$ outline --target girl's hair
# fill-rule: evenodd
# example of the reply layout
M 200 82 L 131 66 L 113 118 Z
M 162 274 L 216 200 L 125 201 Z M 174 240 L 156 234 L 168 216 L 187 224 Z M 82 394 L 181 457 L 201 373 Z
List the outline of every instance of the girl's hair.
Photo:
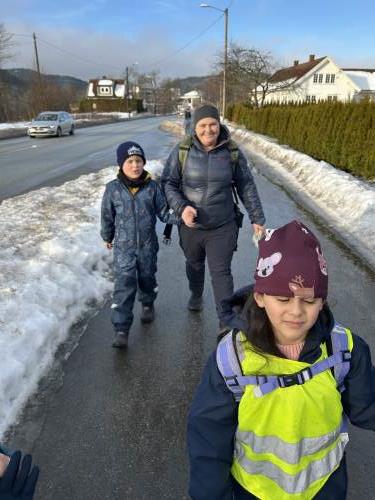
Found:
M 252 293 L 247 300 L 243 309 L 242 314 L 247 326 L 243 331 L 253 350 L 258 353 L 264 355 L 275 355 L 279 357 L 287 357 L 278 349 L 273 331 L 272 326 L 264 308 L 259 307 L 254 298 Z M 328 304 L 324 302 L 322 311 L 320 313 L 330 314 L 330 310 Z

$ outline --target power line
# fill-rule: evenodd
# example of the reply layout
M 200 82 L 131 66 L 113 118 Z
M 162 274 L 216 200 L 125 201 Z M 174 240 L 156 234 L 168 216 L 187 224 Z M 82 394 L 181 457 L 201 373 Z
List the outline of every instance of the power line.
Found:
M 204 34 L 218 22 L 223 16 L 224 15 L 220 15 L 217 19 L 204 30 L 197 35 L 186 44 L 179 49 L 168 56 L 160 60 L 155 63 L 150 65 L 152 67 L 156 66 L 169 59 L 173 57 L 180 52 L 190 45 Z
M 202 36 L 218 22 L 224 15 L 220 15 L 217 19 L 206 28 L 195 36 L 187 43 L 178 49 L 174 52 L 154 63 L 147 65 L 150 67 L 154 67 L 174 57 L 185 49 Z M 75 54 L 65 50 L 48 41 L 43 39 L 38 36 L 37 39 L 45 44 L 50 46 L 59 51 L 77 59 L 91 65 L 96 65 L 100 64 L 105 67 L 113 69 L 113 70 L 122 71 L 122 68 L 116 67 L 111 65 L 99 63 L 98 61 L 93 61 L 80 57 Z M 11 33 L 14 36 L 19 36 L 32 37 L 32 35 Z

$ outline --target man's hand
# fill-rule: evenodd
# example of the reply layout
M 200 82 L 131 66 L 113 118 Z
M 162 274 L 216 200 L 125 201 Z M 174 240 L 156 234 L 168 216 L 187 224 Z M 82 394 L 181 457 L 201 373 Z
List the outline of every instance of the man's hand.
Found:
M 197 216 L 197 210 L 194 208 L 190 206 L 186 206 L 183 211 L 181 217 L 183 221 L 187 227 L 194 228 L 195 226 L 195 219 Z
M 17 451 L 12 454 L 9 464 L 6 468 L 4 474 L 0 479 L 0 500 L 32 500 L 39 474 L 39 468 L 35 466 L 31 469 L 32 461 L 31 455 L 25 455 L 21 461 L 21 451 Z
M 113 248 L 113 244 L 111 243 L 106 242 L 106 247 L 109 251 L 110 250 Z

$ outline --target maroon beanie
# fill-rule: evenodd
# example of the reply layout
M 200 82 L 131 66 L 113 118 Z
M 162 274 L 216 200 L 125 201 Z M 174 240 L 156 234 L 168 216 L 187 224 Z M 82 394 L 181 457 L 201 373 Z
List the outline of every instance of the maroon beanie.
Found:
M 321 250 L 320 243 L 313 233 L 304 224 L 295 220 L 277 229 L 267 229 L 264 238 L 259 241 L 259 252 L 256 270 L 254 275 L 255 279 L 254 291 L 268 295 L 289 297 L 298 296 L 309 298 L 319 297 L 323 299 L 327 297 L 328 280 L 327 265 Z

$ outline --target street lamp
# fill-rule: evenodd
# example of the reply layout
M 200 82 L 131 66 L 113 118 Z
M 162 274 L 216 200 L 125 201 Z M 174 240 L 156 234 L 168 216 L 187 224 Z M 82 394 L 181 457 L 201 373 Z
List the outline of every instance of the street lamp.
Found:
M 227 63 L 227 44 L 228 22 L 228 8 L 222 9 L 205 3 L 201 3 L 200 7 L 205 8 L 211 8 L 219 11 L 224 13 L 224 57 L 223 80 L 222 104 L 222 111 L 224 120 L 226 116 L 226 85 Z

